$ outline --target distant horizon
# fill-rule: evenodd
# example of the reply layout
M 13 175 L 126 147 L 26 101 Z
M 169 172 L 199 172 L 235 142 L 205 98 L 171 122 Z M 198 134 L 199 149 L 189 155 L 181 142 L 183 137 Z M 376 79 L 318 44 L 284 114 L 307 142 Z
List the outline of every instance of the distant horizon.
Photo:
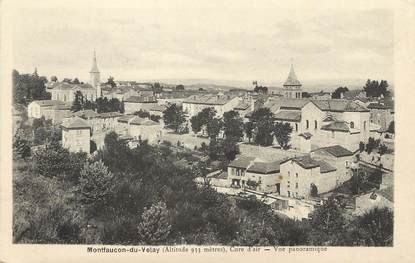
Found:
M 26 72 L 32 72 L 36 66 L 40 74 L 47 76 L 55 75 L 60 79 L 73 76 L 86 81 L 91 68 L 93 51 L 96 50 L 97 60 L 102 79 L 106 80 L 110 75 L 119 80 L 137 79 L 152 80 L 172 79 L 176 80 L 197 79 L 243 83 L 247 87 L 254 79 L 269 86 L 278 86 L 286 80 L 292 62 L 300 82 L 305 83 L 323 79 L 337 80 L 370 79 L 385 79 L 392 83 L 393 75 L 393 12 L 385 9 L 357 10 L 339 9 L 288 9 L 284 10 L 273 4 L 257 3 L 253 6 L 241 3 L 236 6 L 211 6 L 207 3 L 188 5 L 173 1 L 168 5 L 150 1 L 143 8 L 105 8 L 105 4 L 99 7 L 87 7 L 88 3 L 51 3 L 40 7 L 35 3 L 29 2 L 17 9 L 18 14 L 13 24 L 13 49 L 14 67 Z M 259 13 L 262 19 L 257 19 Z
M 120 79 L 114 77 L 114 81 L 134 81 L 143 83 L 147 82 L 151 83 L 158 82 L 168 85 L 179 85 L 181 84 L 187 86 L 207 85 L 226 86 L 233 88 L 239 88 L 246 89 L 253 88 L 252 81 L 257 81 L 259 85 L 266 86 L 272 88 L 282 88 L 285 79 L 279 81 L 277 80 L 272 81 L 252 80 L 241 80 L 198 78 L 185 78 L 181 79 L 177 78 L 162 78 L 142 79 L 138 78 Z M 362 88 L 368 79 L 380 81 L 382 79 L 368 78 L 345 78 L 341 79 L 331 78 L 321 78 L 319 79 L 307 79 L 303 80 L 299 79 L 303 86 L 303 90 L 308 91 L 312 90 L 314 91 L 318 91 L 318 85 L 322 85 L 321 90 L 325 91 L 328 89 L 344 86 L 354 89 Z M 50 76 L 56 76 L 60 82 L 65 78 L 73 79 L 78 78 L 80 82 L 89 83 L 89 78 L 85 79 L 74 76 L 61 76 L 51 75 L 49 76 L 44 74 L 37 68 L 39 76 L 44 76 L 50 81 Z M 35 71 L 29 72 L 23 72 L 18 69 L 15 69 L 21 74 L 31 74 Z M 105 83 L 108 78 L 101 75 L 101 83 Z M 391 80 L 385 79 L 391 88 L 393 89 L 393 83 Z

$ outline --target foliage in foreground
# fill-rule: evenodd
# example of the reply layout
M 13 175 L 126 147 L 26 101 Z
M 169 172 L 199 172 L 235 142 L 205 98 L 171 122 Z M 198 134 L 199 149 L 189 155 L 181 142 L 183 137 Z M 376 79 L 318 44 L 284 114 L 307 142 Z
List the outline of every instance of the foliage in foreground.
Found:
M 347 245 L 388 246 L 392 244 L 393 213 L 386 209 L 373 211 L 366 215 L 350 219 L 344 218 L 344 211 L 335 200 L 330 200 L 313 213 L 310 220 L 296 221 L 276 217 L 269 208 L 257 199 L 233 199 L 217 192 L 208 185 L 197 186 L 192 179 L 202 171 L 176 165 L 187 154 L 179 154 L 167 146 L 150 146 L 144 142 L 134 149 L 129 148 L 113 132 L 105 138 L 105 147 L 93 159 L 77 154 L 70 154 L 58 145 L 51 145 L 36 151 L 31 160 L 19 159 L 14 171 L 14 196 L 13 235 L 15 243 L 69 243 L 124 244 L 182 244 L 265 245 Z

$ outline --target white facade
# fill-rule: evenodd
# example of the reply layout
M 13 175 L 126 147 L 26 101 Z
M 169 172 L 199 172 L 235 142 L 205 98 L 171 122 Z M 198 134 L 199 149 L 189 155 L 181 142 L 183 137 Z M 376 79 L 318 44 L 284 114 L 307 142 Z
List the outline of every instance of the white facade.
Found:
M 334 189 L 340 185 L 336 175 L 336 171 L 321 173 L 321 167 L 319 166 L 312 168 L 307 169 L 301 166 L 296 162 L 291 160 L 281 164 L 280 169 L 282 178 L 281 187 L 281 195 L 289 197 L 303 198 L 307 198 L 311 197 L 311 191 L 312 185 L 316 185 L 318 194 L 323 193 L 330 191 Z
M 76 129 L 69 129 L 63 128 L 62 131 L 62 145 L 64 148 L 68 148 L 70 152 L 85 152 L 89 153 L 90 149 L 90 129 L 88 128 Z
M 210 107 L 215 109 L 217 113 L 217 116 L 222 117 L 224 113 L 232 110 L 238 105 L 241 100 L 241 98 L 235 97 L 234 98 L 230 98 L 227 102 L 222 104 L 198 103 L 190 103 L 192 102 L 183 101 L 182 106 L 183 104 L 183 110 L 188 113 L 187 114 L 189 118 L 196 115 L 204 109 L 206 108 L 210 108 Z

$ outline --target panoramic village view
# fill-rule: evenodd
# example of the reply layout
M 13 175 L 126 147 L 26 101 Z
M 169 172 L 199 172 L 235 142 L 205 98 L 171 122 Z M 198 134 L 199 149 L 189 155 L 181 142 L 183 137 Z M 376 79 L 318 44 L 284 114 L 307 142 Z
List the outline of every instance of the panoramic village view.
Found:
M 13 242 L 19 243 L 56 244 L 193 245 L 262 246 L 393 246 L 394 95 L 393 83 L 359 72 L 362 82 L 360 87 L 350 87 L 341 83 L 330 89 L 304 87 L 301 76 L 307 72 L 298 71 L 296 57 L 285 61 L 285 71 L 269 70 L 285 80 L 276 87 L 264 84 L 257 78 L 241 87 L 121 79 L 109 72 L 103 76 L 102 70 L 110 66 L 102 63 L 100 50 L 90 49 L 87 61 L 81 60 L 84 69 L 90 66 L 89 79 L 64 75 L 44 75 L 38 65 L 33 65 L 33 72 L 23 72 L 17 67 L 13 72 Z

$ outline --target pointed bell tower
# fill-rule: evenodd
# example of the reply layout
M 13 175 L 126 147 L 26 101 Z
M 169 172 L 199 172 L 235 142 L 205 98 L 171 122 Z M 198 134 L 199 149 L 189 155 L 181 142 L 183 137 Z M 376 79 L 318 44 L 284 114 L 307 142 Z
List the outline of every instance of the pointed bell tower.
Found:
M 96 54 L 95 50 L 94 48 L 92 68 L 91 67 L 90 74 L 90 82 L 92 86 L 96 89 L 96 98 L 98 98 L 102 96 L 102 93 L 100 83 L 100 73 L 97 65 Z
M 289 74 L 287 79 L 283 85 L 284 95 L 284 97 L 289 98 L 302 98 L 302 85 L 298 79 L 295 73 L 292 61 L 291 62 L 291 66 Z

